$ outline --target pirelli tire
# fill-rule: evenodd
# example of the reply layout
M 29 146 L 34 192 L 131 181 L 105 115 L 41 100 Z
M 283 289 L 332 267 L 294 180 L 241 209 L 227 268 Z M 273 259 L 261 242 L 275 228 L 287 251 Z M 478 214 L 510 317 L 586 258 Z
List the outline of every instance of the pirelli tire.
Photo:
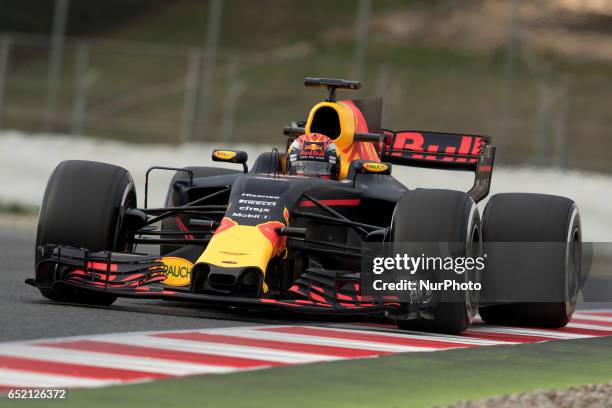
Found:
M 404 193 L 395 208 L 391 228 L 391 241 L 397 242 L 465 243 L 463 254 L 457 255 L 478 257 L 480 253 L 473 253 L 475 248 L 480 251 L 481 236 L 479 211 L 473 199 L 465 193 L 451 190 L 417 189 Z M 452 294 L 453 301 L 441 301 L 435 306 L 434 319 L 398 319 L 397 324 L 400 329 L 456 334 L 463 332 L 469 328 L 477 312 L 479 294 L 477 290 L 468 290 Z M 477 283 L 480 278 L 479 274 L 472 272 L 465 272 L 464 279 Z
M 486 323 L 497 324 L 547 327 L 556 328 L 566 326 L 574 311 L 581 283 L 582 234 L 580 216 L 577 205 L 568 198 L 543 194 L 505 193 L 492 196 L 485 209 L 483 219 L 483 237 L 486 247 L 491 247 L 487 262 L 487 269 L 483 275 L 482 296 L 488 301 L 480 306 L 480 315 Z M 495 250 L 489 242 L 528 245 L 535 247 L 521 255 L 511 248 Z M 508 269 L 509 257 L 523 257 L 520 268 Z M 503 299 L 518 300 L 514 302 L 494 302 Z M 529 299 L 520 299 L 529 291 Z
M 178 206 L 186 204 L 188 199 L 181 191 L 179 187 L 180 183 L 187 185 L 190 176 L 188 172 L 182 171 L 177 171 L 169 183 L 165 201 L 165 206 Z M 183 168 L 193 172 L 193 179 L 230 174 L 241 173 L 241 171 L 230 169 L 214 167 L 198 166 L 192 166 Z M 161 229 L 167 231 L 177 231 L 184 230 L 189 228 L 189 217 L 185 215 L 176 215 L 162 220 Z M 181 247 L 173 245 L 160 245 L 160 253 L 163 257 Z
M 119 216 L 121 207 L 136 208 L 136 193 L 134 184 L 130 173 L 122 167 L 104 163 L 90 161 L 68 160 L 60 163 L 51 174 L 46 187 L 39 216 L 36 240 L 35 262 L 37 266 L 40 259 L 39 246 L 47 244 L 62 245 L 88 249 L 92 251 L 111 250 L 130 252 L 132 246 L 122 227 Z M 66 287 L 61 289 L 41 288 L 41 295 L 54 301 L 95 305 L 111 305 L 117 297 Z M 48 278 L 47 274 L 37 269 L 37 280 Z

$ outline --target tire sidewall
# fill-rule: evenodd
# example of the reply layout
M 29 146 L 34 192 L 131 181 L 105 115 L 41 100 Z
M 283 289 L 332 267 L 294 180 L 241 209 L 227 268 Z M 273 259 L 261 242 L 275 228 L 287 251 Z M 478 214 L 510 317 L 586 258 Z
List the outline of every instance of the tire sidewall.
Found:
M 39 267 L 41 254 L 38 247 L 45 244 L 64 245 L 97 251 L 104 250 L 128 252 L 132 249 L 126 232 L 122 227 L 120 214 L 126 207 L 135 208 L 137 204 L 135 186 L 132 178 L 128 171 L 120 167 L 97 162 L 70 160 L 62 162 L 54 169 L 47 184 L 39 214 L 35 247 L 36 280 L 42 283 L 51 278 L 49 270 Z M 117 298 L 104 294 L 93 293 L 63 286 L 55 286 L 41 288 L 42 295 L 55 301 L 101 305 L 110 305 Z M 98 236 L 88 235 L 92 230 L 102 234 Z M 59 217 L 65 224 L 59 223 L 53 217 Z
M 474 236 L 478 239 L 477 251 L 482 251 L 480 214 L 476 204 L 473 199 L 464 193 L 450 190 L 431 190 L 420 189 L 406 192 L 398 202 L 393 212 L 389 236 L 391 242 L 422 242 L 420 236 L 423 229 L 428 228 L 429 232 L 427 242 L 465 242 L 466 246 L 463 256 L 473 256 L 478 254 L 470 254 L 472 246 L 471 241 Z M 439 317 L 429 324 L 424 324 L 422 329 L 447 332 L 461 332 L 468 328 L 475 317 L 478 309 L 478 291 L 467 290 L 456 295 L 464 299 L 460 302 L 441 302 L 436 307 L 436 313 Z M 436 212 L 427 214 L 412 214 L 406 217 L 404 200 L 413 200 L 424 201 L 417 207 L 430 212 L 426 203 L 443 200 L 445 196 L 448 200 L 448 204 L 442 204 L 437 213 L 441 215 L 450 212 L 455 216 L 435 218 Z M 480 277 L 471 272 L 465 271 L 465 280 L 480 281 Z M 413 223 L 418 217 L 424 217 L 429 219 L 426 225 L 421 222 Z M 408 235 L 402 232 L 417 228 Z M 438 233 L 432 233 L 432 229 L 438 229 Z M 422 195 L 416 199 L 414 194 Z M 413 209 L 416 206 L 407 206 Z

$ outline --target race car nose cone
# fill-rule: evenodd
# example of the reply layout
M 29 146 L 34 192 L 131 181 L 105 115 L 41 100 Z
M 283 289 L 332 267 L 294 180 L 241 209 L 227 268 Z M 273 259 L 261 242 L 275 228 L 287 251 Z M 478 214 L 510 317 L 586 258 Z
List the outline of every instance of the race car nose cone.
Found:
M 193 267 L 192 277 L 193 275 L 191 290 L 194 293 L 202 293 L 248 297 L 256 297 L 260 296 L 263 277 L 262 271 L 257 267 L 226 267 L 202 263 L 200 263 Z

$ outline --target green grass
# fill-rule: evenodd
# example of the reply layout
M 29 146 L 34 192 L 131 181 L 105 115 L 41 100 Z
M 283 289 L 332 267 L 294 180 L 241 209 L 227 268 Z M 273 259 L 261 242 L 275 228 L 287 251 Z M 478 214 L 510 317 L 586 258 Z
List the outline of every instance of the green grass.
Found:
M 154 406 L 181 407 L 199 406 L 206 407 L 293 407 L 297 408 L 326 407 L 427 407 L 462 400 L 541 389 L 562 388 L 580 384 L 608 382 L 612 377 L 612 338 L 595 338 L 501 347 L 486 347 L 426 353 L 409 353 L 379 358 L 295 366 L 225 375 L 214 375 L 167 380 L 150 383 L 102 389 L 73 391 L 67 401 L 47 403 L 19 401 L 5 404 L 17 407 L 59 406 L 63 407 L 98 407 L 107 406 L 143 408 Z

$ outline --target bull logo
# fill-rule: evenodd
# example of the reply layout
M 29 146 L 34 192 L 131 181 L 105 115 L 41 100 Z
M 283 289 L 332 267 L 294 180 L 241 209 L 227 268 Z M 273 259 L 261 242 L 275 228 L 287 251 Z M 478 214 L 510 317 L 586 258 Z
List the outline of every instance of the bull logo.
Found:
M 323 149 L 322 145 L 315 143 L 305 144 L 305 150 L 318 151 L 322 151 Z
M 311 142 L 307 142 L 304 144 L 304 148 L 300 155 L 307 156 L 324 156 L 325 153 L 323 143 Z

